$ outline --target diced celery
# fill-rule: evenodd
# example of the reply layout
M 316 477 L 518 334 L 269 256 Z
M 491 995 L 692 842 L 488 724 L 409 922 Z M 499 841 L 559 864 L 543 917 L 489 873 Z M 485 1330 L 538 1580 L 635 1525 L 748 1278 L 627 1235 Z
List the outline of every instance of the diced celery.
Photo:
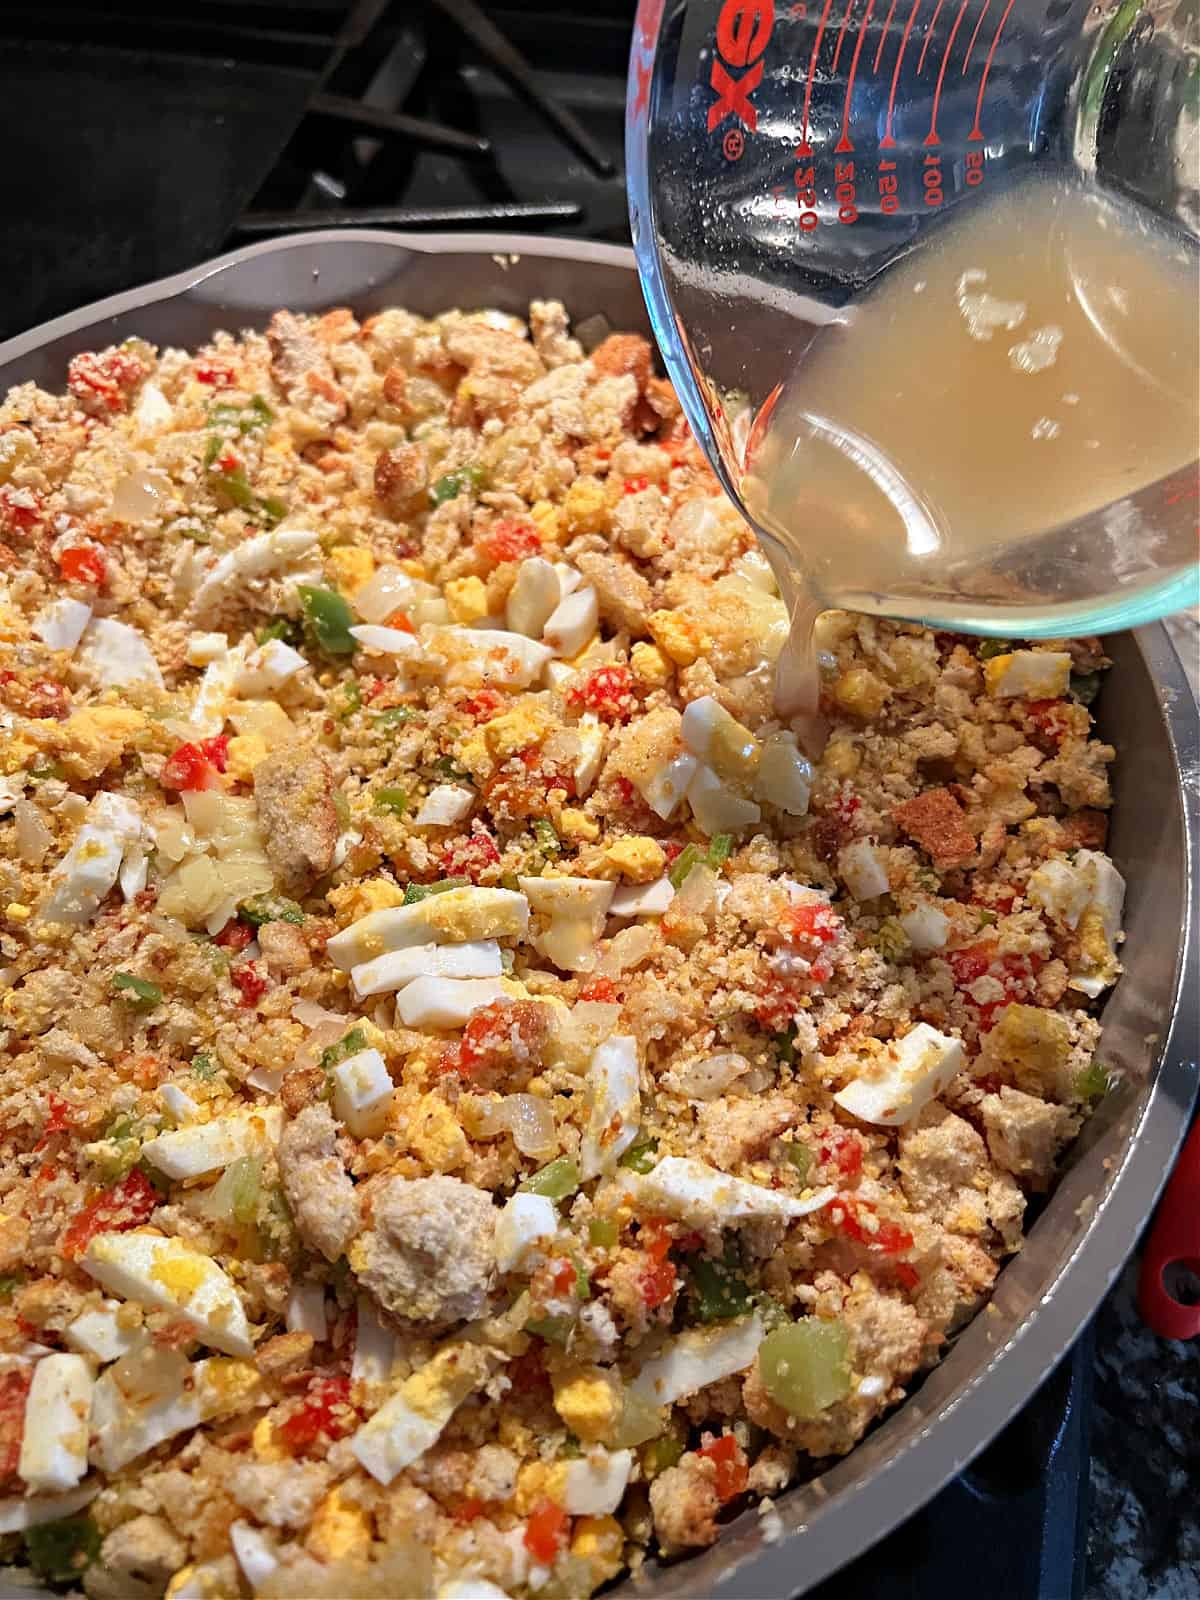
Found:
M 374 800 L 374 809 L 385 811 L 397 816 L 403 815 L 408 809 L 408 795 L 404 789 L 394 786 L 385 786 L 375 791 Z
M 725 1262 L 717 1262 L 702 1258 L 690 1263 L 692 1286 L 692 1300 L 698 1320 L 704 1324 L 745 1315 L 751 1308 L 751 1290 L 736 1268 Z
M 657 1140 L 652 1138 L 634 1144 L 619 1160 L 619 1166 L 641 1174 L 649 1173 L 656 1164 Z
M 801 1183 L 805 1184 L 809 1181 L 814 1161 L 813 1153 L 809 1147 L 797 1140 L 785 1146 L 787 1158 L 798 1173 Z
M 413 720 L 420 720 L 420 713 L 411 707 L 404 706 L 388 707 L 372 715 L 375 726 L 382 727 L 398 726 Z
M 367 1048 L 367 1040 L 365 1032 L 361 1027 L 354 1027 L 338 1041 L 324 1050 L 321 1057 L 320 1064 L 323 1070 L 328 1071 L 341 1062 Z
M 712 837 L 707 855 L 707 864 L 715 870 L 719 870 L 731 853 L 733 842 L 733 835 L 725 832 Z
M 569 1157 L 560 1157 L 527 1178 L 518 1186 L 521 1191 L 545 1196 L 557 1201 L 576 1192 L 580 1184 L 580 1173 L 577 1163 Z
M 612 1449 L 633 1448 L 661 1436 L 665 1430 L 665 1420 L 663 1408 L 644 1398 L 632 1389 L 626 1388 L 623 1392 L 622 1414 L 606 1442 Z
M 273 921 L 282 921 L 297 925 L 303 924 L 305 914 L 296 902 L 281 895 L 273 894 L 263 894 L 252 897 L 241 903 L 238 910 L 239 919 L 256 928 Z
M 535 819 L 532 824 L 532 830 L 539 849 L 544 855 L 556 856 L 561 853 L 561 842 L 552 824 L 544 819 Z
M 993 659 L 1012 650 L 1013 642 L 1007 639 L 984 639 L 979 647 L 978 653 L 980 660 L 988 660 Z
M 1088 1103 L 1093 1103 L 1101 1099 L 1110 1089 L 1111 1081 L 1108 1069 L 1098 1060 L 1094 1058 L 1077 1075 L 1074 1082 L 1074 1089 L 1078 1098 Z
M 113 989 L 127 996 L 132 1004 L 140 1008 L 152 1009 L 162 1002 L 162 990 L 157 984 L 125 972 L 118 972 L 113 975 L 112 982 Z
M 565 1345 L 575 1325 L 572 1318 L 565 1316 L 548 1316 L 543 1318 L 530 1320 L 525 1326 L 525 1331 L 552 1343 Z
M 693 867 L 705 860 L 705 852 L 695 844 L 688 844 L 677 856 L 668 873 L 669 881 L 676 890 L 680 889 Z
M 482 468 L 469 465 L 446 474 L 435 481 L 428 492 L 433 506 L 439 506 L 450 500 L 455 498 L 467 488 L 478 488 L 485 481 L 485 474 Z
M 430 896 L 470 885 L 470 879 L 462 875 L 438 880 L 426 885 L 411 883 L 406 886 L 403 905 L 416 903 Z
M 256 631 L 255 637 L 257 644 L 262 645 L 275 640 L 280 640 L 294 645 L 300 640 L 300 631 L 296 623 L 287 618 L 280 617 Z
M 850 1393 L 850 1375 L 847 1332 L 842 1322 L 812 1316 L 784 1326 L 767 1335 L 759 1349 L 758 1362 L 763 1387 L 771 1398 L 791 1415 L 804 1419 L 813 1419 Z
M 589 1223 L 589 1243 L 599 1248 L 611 1248 L 617 1243 L 619 1236 L 619 1228 L 616 1222 L 608 1218 L 592 1218 Z
M 639 1458 L 644 1476 L 650 1480 L 677 1464 L 684 1452 L 686 1441 L 685 1431 L 682 1424 L 673 1423 L 666 1432 L 644 1444 L 639 1453 Z

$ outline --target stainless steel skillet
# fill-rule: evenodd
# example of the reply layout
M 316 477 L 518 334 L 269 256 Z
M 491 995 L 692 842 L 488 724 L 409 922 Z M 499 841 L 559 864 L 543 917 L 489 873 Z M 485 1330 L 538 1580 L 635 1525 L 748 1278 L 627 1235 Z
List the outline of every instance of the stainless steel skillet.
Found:
M 1070 1155 L 1063 1178 L 1021 1253 L 1002 1273 L 993 1298 L 917 1392 L 847 1458 L 815 1480 L 781 1497 L 773 1543 L 754 1513 L 744 1514 L 709 1552 L 625 1586 L 658 1597 L 708 1595 L 753 1600 L 797 1594 L 825 1577 L 907 1518 L 973 1458 L 1048 1376 L 1095 1309 L 1137 1241 L 1187 1126 L 1198 1071 L 1197 884 L 1200 867 L 1200 741 L 1195 704 L 1165 630 L 1158 625 L 1108 641 L 1115 664 L 1098 706 L 1101 732 L 1118 750 L 1111 850 L 1128 882 L 1126 972 L 1104 1010 L 1103 1059 L 1123 1075 Z M 575 320 L 601 314 L 612 328 L 649 330 L 631 251 L 611 246 L 506 235 L 416 235 L 348 230 L 298 235 L 249 247 L 176 276 L 99 302 L 0 345 L 0 391 L 26 379 L 61 388 L 70 355 L 138 334 L 160 345 L 192 346 L 220 328 L 262 327 L 276 307 L 315 310 L 348 303 L 360 314 L 399 304 L 428 315 L 452 307 L 491 306 L 523 314 L 531 298 L 562 298 Z M 0 1600 L 18 1592 L 0 1581 Z

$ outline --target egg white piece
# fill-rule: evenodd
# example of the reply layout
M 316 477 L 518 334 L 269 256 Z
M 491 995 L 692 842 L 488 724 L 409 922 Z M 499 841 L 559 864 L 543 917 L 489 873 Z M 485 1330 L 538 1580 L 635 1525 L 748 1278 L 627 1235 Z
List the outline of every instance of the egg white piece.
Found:
M 689 1330 L 666 1345 L 660 1353 L 645 1363 L 630 1385 L 631 1391 L 644 1401 L 657 1405 L 672 1404 L 715 1382 L 743 1371 L 751 1365 L 764 1336 L 764 1327 L 756 1315 L 729 1324 L 715 1331 L 702 1328 Z
M 635 1140 L 640 1122 L 640 1082 L 636 1040 L 633 1036 L 614 1035 L 599 1046 L 592 1055 L 587 1074 L 589 1113 L 581 1145 L 580 1170 L 585 1181 L 611 1169 Z
M 89 1363 L 79 1354 L 50 1354 L 36 1363 L 26 1403 L 23 1433 L 17 1473 L 34 1492 L 62 1492 L 75 1488 L 86 1474 L 90 1415 L 95 1384 Z
M 68 598 L 61 598 L 51 603 L 33 622 L 31 631 L 52 650 L 73 650 L 78 644 L 92 616 L 92 608 L 81 601 Z
M 474 792 L 460 785 L 437 785 L 424 799 L 414 819 L 414 825 L 420 827 L 437 826 L 442 827 L 451 826 L 465 818 L 471 811 L 475 798 Z
M 245 540 L 233 550 L 219 557 L 205 574 L 196 591 L 193 604 L 198 614 L 221 600 L 227 591 L 243 580 L 258 577 L 290 566 L 317 546 L 319 537 L 310 529 L 277 529 Z
M 472 887 L 446 891 L 411 904 L 372 912 L 355 922 L 328 941 L 327 950 L 336 967 L 346 971 L 393 951 L 431 943 L 463 943 L 482 939 L 524 936 L 528 925 L 529 903 L 524 894 L 502 889 Z M 455 928 L 470 926 L 470 933 L 454 937 Z
M 900 915 L 898 920 L 916 951 L 923 952 L 944 948 L 948 939 L 950 924 L 948 917 L 938 908 L 930 905 L 922 905 Z
M 599 624 L 598 598 L 595 589 L 590 585 L 575 590 L 560 601 L 547 620 L 543 632 L 543 641 L 556 655 L 571 658 L 579 654 L 596 632 Z
M 632 1450 L 625 1449 L 610 1452 L 595 1450 L 580 1458 L 568 1462 L 566 1467 L 563 1507 L 569 1514 L 587 1516 L 609 1515 L 617 1510 L 629 1479 L 633 1457 Z
M 498 1269 L 503 1273 L 518 1270 L 525 1266 L 540 1241 L 557 1233 L 560 1223 L 555 1205 L 549 1197 L 528 1193 L 517 1193 L 508 1200 L 495 1221 L 494 1250 Z
M 493 1361 L 481 1347 L 465 1343 L 447 1345 L 415 1373 L 353 1436 L 349 1444 L 358 1462 L 379 1482 L 387 1486 L 402 1470 L 420 1458 L 435 1443 L 460 1404 L 487 1377 Z
M 378 1137 L 385 1129 L 394 1094 L 393 1084 L 383 1057 L 377 1049 L 368 1048 L 338 1063 L 332 1070 L 335 1114 L 356 1138 Z
M 502 984 L 498 979 L 463 979 L 432 977 L 423 977 L 415 980 L 399 992 L 396 1001 L 396 1014 L 406 1027 L 443 1029 L 463 1027 L 477 1009 L 509 998 Z
M 503 969 L 499 945 L 496 940 L 481 940 L 455 945 L 438 946 L 431 943 L 389 953 L 351 969 L 352 980 L 357 994 L 362 998 L 381 993 L 399 990 L 422 976 L 454 978 L 500 978 Z
M 80 1262 L 84 1270 L 113 1295 L 177 1314 L 194 1327 L 200 1340 L 230 1355 L 251 1357 L 254 1349 L 244 1308 L 232 1281 L 217 1263 L 173 1239 L 149 1232 L 111 1232 L 95 1235 Z
M 142 1145 L 142 1154 L 160 1171 L 173 1180 L 194 1178 L 227 1166 L 236 1159 L 277 1144 L 283 1130 L 283 1113 L 281 1107 L 266 1107 L 225 1116 L 203 1124 L 196 1123 L 155 1137 Z
M 142 682 L 161 688 L 163 683 L 162 673 L 146 639 L 138 629 L 112 618 L 95 618 L 88 625 L 79 643 L 77 661 L 89 670 L 104 687 L 123 687 L 133 683 Z
M 863 1073 L 833 1096 L 839 1105 L 862 1121 L 885 1126 L 898 1126 L 913 1120 L 929 1101 L 942 1093 L 966 1062 L 961 1042 L 932 1028 L 929 1024 L 919 1023 L 898 1041 L 891 1041 L 880 1055 L 865 1063 Z
M 271 694 L 284 686 L 289 680 L 307 667 L 307 660 L 301 653 L 281 639 L 272 639 L 253 649 L 238 666 L 234 680 L 234 686 L 238 694 L 251 698 Z
M 742 1221 L 774 1218 L 787 1220 L 813 1213 L 828 1203 L 837 1191 L 833 1187 L 821 1188 L 802 1198 L 731 1176 L 704 1162 L 692 1158 L 666 1157 L 638 1181 L 638 1192 L 642 1198 L 667 1215 L 702 1226 L 727 1225 Z
M 76 925 L 88 921 L 116 883 L 126 851 L 140 840 L 143 828 L 141 813 L 131 799 L 105 791 L 96 795 L 89 805 L 87 817 L 71 848 L 55 870 L 54 887 L 41 912 L 47 920 Z
M 229 1529 L 230 1541 L 239 1567 L 251 1589 L 257 1591 L 274 1573 L 279 1565 L 273 1542 L 259 1529 L 244 1520 L 232 1523 Z
M 453 1579 L 444 1584 L 437 1592 L 437 1600 L 509 1600 L 508 1594 L 489 1580 L 476 1576 Z
M 351 1373 L 352 1381 L 379 1388 L 386 1384 L 390 1376 L 396 1349 L 395 1334 L 381 1322 L 371 1297 L 360 1293 L 356 1302 L 356 1331 Z
M 622 884 L 617 886 L 609 906 L 609 916 L 623 918 L 646 915 L 661 915 L 669 909 L 676 892 L 668 876 L 647 884 Z
M 121 1325 L 118 1315 L 120 1308 L 119 1301 L 109 1300 L 101 1308 L 83 1313 L 72 1321 L 64 1331 L 64 1339 L 71 1348 L 103 1365 L 120 1359 L 146 1342 L 148 1335 L 140 1328 L 126 1329 Z
M 328 1333 L 324 1286 L 316 1283 L 294 1284 L 289 1294 L 285 1316 L 287 1331 L 309 1333 L 317 1343 L 324 1342 Z
M 94 1499 L 103 1485 L 99 1480 L 93 1480 L 61 1494 L 32 1497 L 19 1496 L 0 1500 L 0 1535 L 18 1533 L 75 1515 Z

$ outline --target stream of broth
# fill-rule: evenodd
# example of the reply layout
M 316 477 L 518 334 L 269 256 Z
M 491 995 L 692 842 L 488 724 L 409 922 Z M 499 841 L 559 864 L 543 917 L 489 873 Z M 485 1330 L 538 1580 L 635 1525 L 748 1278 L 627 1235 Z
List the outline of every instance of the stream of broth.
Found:
M 1198 255 L 1194 242 L 1158 227 L 1141 211 L 1076 180 L 1036 178 L 967 205 L 816 338 L 792 377 L 756 424 L 741 488 L 793 613 L 793 636 L 779 675 L 782 710 L 815 711 L 817 680 L 811 637 L 814 617 L 829 605 L 919 618 L 951 627 L 989 605 L 1002 606 L 1009 624 L 1196 562 L 1195 515 L 1141 537 L 1129 521 L 1087 543 L 1083 559 L 1056 559 L 1078 521 L 1188 466 L 1197 456 Z

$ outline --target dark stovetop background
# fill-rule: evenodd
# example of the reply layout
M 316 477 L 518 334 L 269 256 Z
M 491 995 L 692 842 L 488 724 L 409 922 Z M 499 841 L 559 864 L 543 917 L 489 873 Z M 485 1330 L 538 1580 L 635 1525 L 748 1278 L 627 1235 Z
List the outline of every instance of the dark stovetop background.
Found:
M 263 0 L 122 0 L 104 5 L 8 0 L 0 15 L 5 70 L 0 119 L 5 160 L 0 165 L 0 337 L 130 285 L 185 268 L 270 228 L 272 212 L 300 227 L 340 209 L 402 208 L 409 226 L 463 225 L 546 229 L 560 234 L 628 241 L 621 154 L 625 64 L 633 0 L 597 0 L 569 11 L 556 0 L 507 0 L 478 9 L 472 0 Z M 924 1600 L 969 1583 L 978 1600 L 1194 1600 L 1200 1597 L 1200 1346 L 1159 1342 L 1137 1323 L 1132 1267 L 1102 1306 L 1089 1338 L 976 1466 L 863 1563 L 822 1587 L 820 1600 Z M 318 92 L 421 119 L 401 134 L 349 124 L 337 99 L 313 102 Z M 531 71 L 506 59 L 488 23 L 521 52 Z M 487 153 L 462 154 L 463 141 L 491 145 Z

